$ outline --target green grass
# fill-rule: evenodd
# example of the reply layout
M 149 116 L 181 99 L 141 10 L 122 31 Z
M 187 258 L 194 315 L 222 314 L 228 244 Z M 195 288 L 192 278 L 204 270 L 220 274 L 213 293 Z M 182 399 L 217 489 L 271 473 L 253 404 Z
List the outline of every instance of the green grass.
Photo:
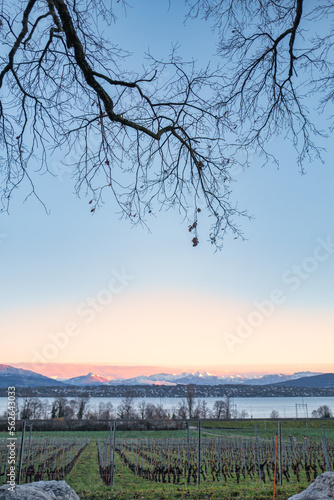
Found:
M 65 480 L 77 493 L 80 497 L 95 498 L 101 498 L 101 496 L 105 490 L 105 486 L 99 474 L 98 460 L 97 447 L 96 442 L 92 442 L 81 454 L 70 473 L 66 476 Z
M 151 438 L 155 439 L 166 438 L 187 438 L 187 431 L 177 430 L 160 430 L 156 431 L 152 430 L 150 431 L 117 431 L 117 437 L 122 438 Z M 105 438 L 110 436 L 110 431 L 33 431 L 33 436 L 38 437 L 70 437 L 97 438 Z M 0 438 L 7 438 L 9 433 L 2 432 L 0 434 Z M 191 438 L 197 436 L 197 431 L 190 431 Z M 21 432 L 18 432 L 16 436 L 20 438 Z
M 258 478 L 242 480 L 238 486 L 235 478 L 229 479 L 227 483 L 223 482 L 203 482 L 199 485 L 194 484 L 188 485 L 182 479 L 180 484 L 164 484 L 151 482 L 135 476 L 122 462 L 120 458 L 116 453 L 115 462 L 116 468 L 113 486 L 107 486 L 100 478 L 97 459 L 97 447 L 94 440 L 80 456 L 75 466 L 66 478 L 67 483 L 76 491 L 82 500 L 112 499 L 129 500 L 137 499 L 142 500 L 176 500 L 180 499 L 191 500 L 199 499 L 228 500 L 236 499 L 245 500 L 270 500 L 273 495 L 273 483 L 260 483 Z M 283 500 L 303 490 L 308 484 L 304 478 L 299 485 L 295 482 L 276 487 L 276 500 Z
M 278 430 L 278 425 L 277 420 L 267 419 L 261 420 L 251 420 L 237 421 L 233 420 L 227 421 L 207 421 L 202 423 L 202 435 L 209 437 L 213 434 L 228 436 L 232 436 L 251 437 L 255 435 L 255 426 L 256 424 L 258 436 L 266 438 L 275 435 Z M 320 439 L 323 435 L 322 425 L 324 425 L 326 438 L 334 438 L 334 420 L 315 420 L 311 419 L 305 420 L 300 419 L 298 420 L 281 420 L 282 438 L 288 438 L 290 434 L 301 440 L 305 436 L 314 439 Z M 191 425 L 198 426 L 195 420 Z
M 211 433 L 226 436 L 233 436 L 250 437 L 255 435 L 255 425 L 256 423 L 258 436 L 266 438 L 276 434 L 278 427 L 277 420 L 269 419 L 257 419 L 233 420 L 227 421 L 202 421 L 202 435 L 210 438 Z M 287 419 L 288 420 L 281 419 L 282 436 L 287 437 L 291 434 L 300 440 L 304 436 L 315 439 L 320 439 L 323 434 L 322 425 L 324 425 L 327 438 L 334 438 L 334 419 L 310 419 L 306 420 L 302 419 L 295 420 Z M 138 431 L 117 431 L 117 437 L 122 438 L 152 438 L 156 439 L 165 438 L 187 438 L 187 430 L 150 430 Z M 104 438 L 109 436 L 109 431 L 33 431 L 33 436 L 40 437 L 75 437 Z M 4 432 L 0 432 L 0 438 L 8 438 L 8 433 Z M 197 437 L 197 431 L 190 431 L 190 437 Z M 189 424 L 197 427 L 198 421 L 194 421 Z M 22 432 L 17 432 L 18 438 Z
M 91 438 L 91 443 L 81 454 L 72 470 L 65 478 L 66 482 L 72 486 L 82 500 L 116 500 L 205 500 L 209 499 L 216 500 L 269 500 L 273 498 L 273 482 L 260 483 L 258 476 L 251 480 L 248 476 L 238 484 L 235 477 L 229 478 L 227 482 L 212 482 L 211 477 L 199 485 L 193 483 L 189 484 L 182 478 L 180 484 L 158 483 L 143 479 L 135 475 L 122 461 L 121 457 L 116 452 L 115 461 L 116 468 L 113 487 L 106 485 L 100 477 L 99 470 L 96 439 L 109 437 L 109 431 L 57 431 L 53 432 L 33 432 L 33 437 L 69 438 L 74 437 Z M 265 438 L 274 436 L 277 431 L 277 420 L 254 420 L 239 421 L 209 421 L 202 424 L 202 436 L 214 438 L 213 434 L 224 436 L 254 437 L 256 423 L 258 436 Z M 322 436 L 322 425 L 324 424 L 327 439 L 334 439 L 334 420 L 303 420 L 281 420 L 283 438 L 288 438 L 289 434 L 294 435 L 299 442 L 306 436 L 313 440 L 319 441 Z M 133 438 L 137 439 L 186 438 L 187 431 L 119 431 L 116 436 L 121 439 Z M 308 486 L 304 472 L 301 472 L 301 482 L 297 483 L 295 476 L 291 475 L 291 482 L 287 483 L 285 479 L 283 487 L 276 486 L 276 500 L 285 500 L 292 495 L 301 491 Z M 195 430 L 190 432 L 190 437 L 197 437 L 199 433 Z M 8 437 L 7 433 L 1 433 L 0 437 Z M 196 426 L 197 422 L 191 423 Z

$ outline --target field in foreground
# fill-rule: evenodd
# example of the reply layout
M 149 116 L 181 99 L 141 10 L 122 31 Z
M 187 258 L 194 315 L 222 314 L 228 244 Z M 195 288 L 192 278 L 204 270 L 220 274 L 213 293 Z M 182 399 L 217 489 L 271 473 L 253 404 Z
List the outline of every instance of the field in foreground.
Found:
M 27 434 L 24 443 L 21 483 L 42 479 L 64 479 L 72 486 L 82 499 L 139 499 L 143 500 L 174 499 L 218 499 L 267 500 L 272 499 L 276 466 L 276 499 L 285 500 L 290 496 L 304 489 L 330 465 L 334 470 L 334 421 L 290 421 L 282 421 L 281 473 L 283 485 L 279 486 L 279 447 L 276 443 L 277 422 L 266 420 L 254 422 L 242 421 L 203 422 L 200 442 L 196 422 L 192 422 L 188 440 L 186 431 L 167 431 L 119 432 L 113 440 L 108 432 L 48 432 Z M 5 471 L 7 456 L 6 439 L 9 435 L 1 434 L 0 439 L 0 485 L 5 481 Z M 325 429 L 327 452 L 322 438 L 323 432 L 322 423 Z M 18 439 L 17 450 L 19 454 L 20 444 Z

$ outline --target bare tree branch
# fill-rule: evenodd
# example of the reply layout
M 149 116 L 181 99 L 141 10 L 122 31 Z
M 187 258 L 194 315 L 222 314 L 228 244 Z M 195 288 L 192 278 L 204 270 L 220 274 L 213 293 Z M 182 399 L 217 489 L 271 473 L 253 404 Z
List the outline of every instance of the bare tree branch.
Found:
M 324 26 L 314 22 L 332 13 L 332 2 L 324 0 L 315 7 L 313 3 L 305 4 L 304 0 L 283 0 L 279 2 L 272 0 L 253 0 L 246 2 L 239 0 L 187 0 L 189 7 L 189 18 L 201 16 L 212 22 L 219 35 L 218 53 L 222 58 L 228 71 L 224 82 L 220 89 L 221 105 L 229 110 L 230 115 L 237 125 L 239 146 L 247 151 L 251 148 L 273 160 L 268 144 L 271 138 L 284 134 L 285 138 L 291 139 L 297 151 L 297 160 L 303 173 L 305 160 L 313 161 L 315 157 L 320 157 L 321 148 L 315 144 L 314 139 L 320 133 L 309 113 L 314 107 L 314 92 L 320 89 L 320 80 L 324 83 L 322 92 L 326 91 L 325 87 L 324 72 L 331 79 L 333 74 L 332 61 L 326 57 L 333 46 L 333 31 L 329 23 Z M 318 28 L 326 34 L 320 39 L 317 33 Z M 327 95 L 326 103 L 330 102 Z
M 1 161 L 3 210 L 8 210 L 9 202 L 16 188 L 29 182 L 31 193 L 35 195 L 36 171 L 58 174 L 52 167 L 52 153 L 60 150 L 65 158 L 72 157 L 68 166 L 75 176 L 77 194 L 91 194 L 90 210 L 94 212 L 103 201 L 106 190 L 110 190 L 118 204 L 121 216 L 126 216 L 134 223 L 145 223 L 148 215 L 161 208 L 177 207 L 189 219 L 194 247 L 199 242 L 197 232 L 200 212 L 206 212 L 214 218 L 210 238 L 213 244 L 220 248 L 225 233 L 230 229 L 236 236 L 241 234 L 232 217 L 241 213 L 229 201 L 229 169 L 232 163 L 226 156 L 225 130 L 230 130 L 232 126 L 226 116 L 217 110 L 215 101 L 217 74 L 208 68 L 196 72 L 194 64 L 181 62 L 173 51 L 169 61 L 160 61 L 149 57 L 150 64 L 142 75 L 133 75 L 122 69 L 123 51 L 100 36 L 95 28 L 106 21 L 103 0 L 94 3 L 87 0 L 21 0 L 18 18 L 9 4 L 2 14 L 2 38 L 8 50 L 2 57 L 0 84 L 3 96 L 0 110 L 1 140 L 6 152 Z M 168 70 L 169 80 L 163 77 Z M 77 158 L 72 160 L 74 150 Z
M 0 59 L 0 140 L 4 150 L 0 158 L 0 194 L 3 210 L 7 210 L 14 191 L 19 187 L 38 197 L 38 174 L 45 173 L 61 176 L 62 168 L 72 173 L 78 195 L 89 195 L 92 214 L 103 203 L 107 192 L 111 192 L 118 205 L 120 214 L 133 222 L 146 224 L 150 215 L 160 210 L 176 207 L 187 220 L 194 247 L 199 243 L 198 228 L 204 215 L 210 215 L 212 222 L 209 239 L 216 247 L 221 247 L 224 236 L 229 230 L 236 236 L 241 236 L 234 217 L 244 213 L 230 202 L 231 167 L 237 162 L 239 150 L 265 155 L 265 160 L 276 161 L 269 145 L 270 139 L 283 134 L 292 141 L 297 151 L 299 164 L 303 172 L 305 160 L 312 160 L 321 153 L 314 139 L 320 133 L 310 117 L 310 98 L 319 93 L 320 112 L 332 103 L 334 94 L 333 61 L 333 29 L 328 22 L 317 31 L 319 23 L 333 14 L 334 6 L 330 0 L 324 0 L 315 6 L 299 0 L 187 0 L 190 18 L 201 16 L 212 22 L 219 35 L 218 52 L 223 61 L 221 67 L 197 69 L 194 62 L 182 62 L 174 49 L 168 60 L 159 60 L 150 55 L 141 75 L 125 69 L 125 52 L 100 34 L 100 28 L 114 22 L 115 16 L 102 0 L 19 0 L 14 5 L 2 0 L 0 33 L 3 49 Z M 54 153 L 63 157 L 63 163 L 55 163 Z

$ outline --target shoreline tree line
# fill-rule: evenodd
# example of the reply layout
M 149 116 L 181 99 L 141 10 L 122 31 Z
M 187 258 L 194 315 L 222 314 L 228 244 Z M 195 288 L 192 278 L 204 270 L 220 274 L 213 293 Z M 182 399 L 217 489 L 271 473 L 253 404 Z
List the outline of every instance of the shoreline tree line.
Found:
M 17 401 L 16 408 L 17 418 L 24 420 L 44 420 L 65 419 L 88 420 L 111 420 L 115 419 L 126 420 L 165 420 L 180 419 L 184 420 L 191 419 L 242 419 L 249 418 L 248 412 L 244 409 L 238 411 L 231 397 L 227 396 L 216 400 L 211 409 L 205 399 L 195 397 L 195 389 L 193 385 L 189 384 L 186 391 L 186 397 L 171 409 L 164 408 L 162 404 L 155 404 L 148 401 L 144 398 L 136 398 L 135 391 L 129 391 L 121 400 L 120 404 L 115 406 L 109 401 L 100 401 L 96 407 L 90 406 L 89 397 L 68 398 L 59 396 L 50 401 L 46 398 L 33 397 L 24 397 L 20 403 Z M 317 409 L 312 411 L 311 418 L 333 418 L 333 411 L 324 403 Z M 275 419 L 280 418 L 279 411 L 273 409 L 269 417 Z M 5 411 L 0 417 L 7 418 L 7 412 Z

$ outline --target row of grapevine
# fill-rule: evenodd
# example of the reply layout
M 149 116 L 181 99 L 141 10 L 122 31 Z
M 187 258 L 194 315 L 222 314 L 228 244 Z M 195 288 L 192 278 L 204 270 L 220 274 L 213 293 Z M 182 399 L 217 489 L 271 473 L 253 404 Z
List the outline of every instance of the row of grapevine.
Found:
M 22 446 L 21 438 L 18 438 L 15 444 L 16 454 L 17 459 L 16 464 L 17 481 L 21 484 L 34 481 L 45 480 L 59 480 L 64 479 L 71 470 L 79 456 L 88 445 L 91 440 L 84 438 L 32 438 L 30 434 L 28 445 L 26 443 Z M 0 484 L 6 483 L 9 475 L 9 448 L 7 439 L 0 439 Z M 18 466 L 21 462 L 21 467 Z
M 246 437 L 178 438 L 152 439 L 116 438 L 116 432 L 110 432 L 110 437 L 97 439 L 90 449 L 97 448 L 97 460 L 95 455 L 90 467 L 98 466 L 100 476 L 107 487 L 113 485 L 115 475 L 122 476 L 126 468 L 132 473 L 135 481 L 135 476 L 149 482 L 170 484 L 171 488 L 183 485 L 216 484 L 248 484 L 255 481 L 262 484 L 277 482 L 297 484 L 311 482 L 320 474 L 331 467 L 334 469 L 334 440 L 313 441 L 305 437 L 298 442 L 295 438 L 282 440 L 279 447 L 276 435 L 270 438 Z M 17 482 L 24 483 L 43 480 L 60 480 L 66 478 L 81 454 L 91 442 L 87 438 L 56 437 L 32 437 L 31 432 L 29 438 L 22 441 L 19 437 L 14 444 L 17 454 Z M 9 454 L 8 439 L 0 439 L 0 485 L 8 481 L 9 471 L 8 462 Z
M 199 445 L 198 439 L 166 439 L 162 440 L 144 439 L 135 439 L 117 440 L 116 445 L 116 451 L 121 458 L 123 463 L 135 474 L 147 480 L 165 483 L 199 483 L 200 481 L 225 482 L 232 480 L 238 483 L 243 479 L 251 479 L 258 478 L 260 482 L 273 481 L 275 472 L 275 457 L 277 453 L 275 438 L 270 439 L 244 438 L 225 438 L 202 439 Z M 299 482 L 302 475 L 310 482 L 326 469 L 326 460 L 323 444 L 305 439 L 300 444 L 295 441 L 282 441 L 281 449 L 282 463 L 282 480 L 287 482 L 294 481 Z M 334 468 L 334 442 L 328 442 L 327 450 L 330 463 Z M 108 443 L 107 439 L 104 444 L 99 444 L 100 455 L 106 454 Z M 279 470 L 278 465 L 276 471 L 278 481 Z

